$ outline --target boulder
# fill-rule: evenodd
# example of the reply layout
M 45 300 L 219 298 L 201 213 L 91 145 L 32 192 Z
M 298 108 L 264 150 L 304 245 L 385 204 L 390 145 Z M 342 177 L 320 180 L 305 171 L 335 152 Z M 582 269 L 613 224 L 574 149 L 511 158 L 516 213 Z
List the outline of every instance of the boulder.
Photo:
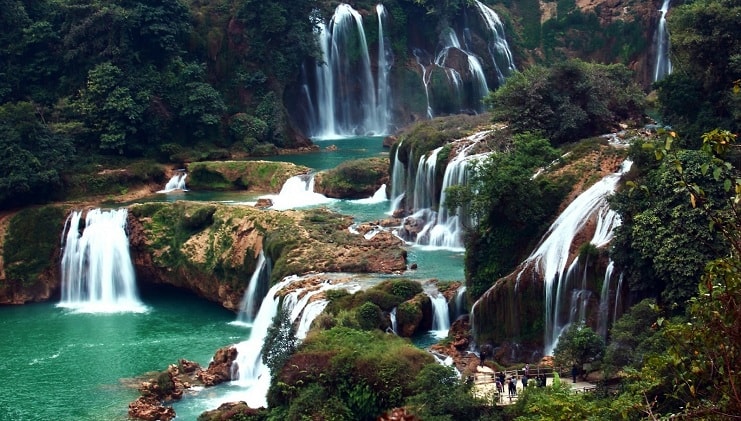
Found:
M 198 372 L 197 377 L 205 386 L 213 386 L 228 381 L 232 380 L 231 371 L 232 373 L 232 366 L 237 356 L 237 349 L 233 346 L 226 347 L 223 347 L 217 350 L 212 360 L 209 364 L 207 370 Z

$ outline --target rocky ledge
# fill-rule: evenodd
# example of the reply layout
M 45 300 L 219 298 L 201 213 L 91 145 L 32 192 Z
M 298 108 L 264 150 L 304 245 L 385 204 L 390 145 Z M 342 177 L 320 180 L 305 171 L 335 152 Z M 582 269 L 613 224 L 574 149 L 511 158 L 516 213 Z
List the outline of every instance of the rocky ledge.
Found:
M 138 385 L 141 396 L 129 404 L 128 415 L 134 419 L 149 421 L 168 421 L 176 418 L 175 410 L 169 404 L 182 398 L 185 391 L 195 385 L 201 385 L 207 387 L 231 380 L 231 367 L 237 355 L 236 347 L 230 346 L 218 349 L 206 370 L 202 369 L 198 363 L 182 359 L 176 364 L 172 364 L 166 370 L 156 374 Z

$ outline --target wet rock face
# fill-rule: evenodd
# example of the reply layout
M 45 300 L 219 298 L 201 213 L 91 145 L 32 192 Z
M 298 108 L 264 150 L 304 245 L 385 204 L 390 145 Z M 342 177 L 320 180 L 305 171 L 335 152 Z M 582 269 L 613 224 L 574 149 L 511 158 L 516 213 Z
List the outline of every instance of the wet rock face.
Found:
M 143 396 L 129 404 L 128 415 L 130 417 L 138 420 L 151 421 L 168 421 L 174 419 L 176 415 L 173 408 L 161 405 L 159 400 L 152 396 Z

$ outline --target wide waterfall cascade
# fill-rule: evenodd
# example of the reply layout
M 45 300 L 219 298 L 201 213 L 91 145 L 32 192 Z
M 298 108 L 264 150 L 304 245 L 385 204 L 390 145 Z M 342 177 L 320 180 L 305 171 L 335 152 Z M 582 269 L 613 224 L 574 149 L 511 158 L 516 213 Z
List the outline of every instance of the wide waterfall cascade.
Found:
M 62 288 L 60 306 L 69 308 L 82 312 L 108 313 L 115 312 L 143 312 L 147 310 L 138 297 L 134 268 L 130 257 L 129 242 L 126 231 L 128 210 L 124 209 L 102 211 L 101 209 L 90 209 L 85 216 L 85 226 L 81 234 L 78 229 L 84 211 L 73 211 L 68 218 L 66 224 L 67 232 L 63 234 L 64 246 L 61 264 Z
M 421 156 L 418 163 L 414 183 L 414 190 L 412 198 L 412 206 L 415 211 L 432 208 L 434 204 L 434 196 L 437 189 L 436 181 L 437 157 L 442 148 L 441 147 L 434 150 L 428 155 Z
M 271 208 L 277 210 L 284 210 L 327 203 L 334 201 L 334 200 L 314 191 L 315 181 L 315 174 L 305 174 L 291 177 L 283 185 L 278 195 L 267 195 L 262 197 L 272 200 L 272 204 Z
M 489 52 L 497 75 L 497 79 L 500 86 L 504 84 L 506 77 L 510 76 L 516 69 L 511 51 L 505 36 L 504 27 L 498 15 L 491 9 L 478 0 L 476 0 L 475 4 L 489 31 Z
M 180 171 L 172 176 L 165 186 L 162 190 L 158 191 L 158 193 L 167 193 L 178 190 L 187 191 L 185 180 L 186 180 L 187 175 L 184 171 Z
M 271 265 L 269 261 L 266 257 L 262 249 L 258 256 L 258 260 L 256 264 L 256 268 L 252 275 L 240 306 L 240 311 L 238 315 L 237 322 L 251 325 L 254 321 L 258 309 L 270 279 L 271 273 Z
M 612 229 L 619 223 L 619 219 L 604 210 L 609 208 L 606 197 L 613 193 L 622 175 L 630 169 L 632 161 L 624 161 L 620 171 L 606 176 L 577 197 L 558 217 L 549 228 L 539 245 L 527 259 L 524 263 L 532 265 L 540 272 L 544 281 L 545 299 L 545 355 L 551 355 L 563 326 L 556 326 L 556 319 L 560 313 L 562 302 L 556 299 L 559 284 L 565 279 L 571 246 L 577 233 L 582 229 L 591 217 L 602 219 L 610 217 L 612 222 L 608 225 L 607 221 L 598 221 L 597 225 L 603 224 L 606 228 L 601 228 L 596 234 L 599 238 L 595 237 L 592 241 L 598 240 L 602 245 L 611 238 Z
M 312 137 L 325 138 L 345 137 L 352 135 L 382 135 L 388 132 L 391 99 L 388 78 L 393 59 L 384 39 L 384 28 L 383 24 L 386 14 L 382 5 L 377 6 L 379 52 L 377 66 L 378 80 L 374 79 L 371 69 L 372 66 L 361 15 L 348 4 L 342 3 L 336 9 L 328 25 L 319 24 L 319 44 L 322 51 L 322 60 L 315 65 L 314 95 L 309 95 L 310 99 L 309 112 L 315 111 L 317 115 L 309 116 L 312 125 L 310 129 Z
M 666 23 L 666 16 L 670 6 L 671 0 L 663 0 L 662 6 L 660 10 L 661 14 L 654 39 L 654 42 L 656 46 L 656 60 L 653 80 L 654 82 L 659 81 L 672 72 L 672 64 L 670 58 L 670 47 L 669 34 Z

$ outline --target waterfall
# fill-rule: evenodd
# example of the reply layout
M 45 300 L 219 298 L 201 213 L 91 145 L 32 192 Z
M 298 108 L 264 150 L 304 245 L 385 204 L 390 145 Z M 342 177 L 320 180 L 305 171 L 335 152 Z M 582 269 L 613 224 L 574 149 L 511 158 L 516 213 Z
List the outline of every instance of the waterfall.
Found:
M 654 40 L 656 46 L 656 61 L 653 81 L 655 82 L 663 79 L 667 75 L 672 73 L 672 66 L 669 54 L 670 46 L 669 35 L 666 23 L 666 15 L 670 6 L 671 0 L 664 0 L 660 12 L 661 14 Z
M 259 253 L 255 271 L 253 272 L 241 304 L 240 305 L 240 310 L 237 321 L 245 324 L 253 324 L 255 316 L 259 307 L 260 301 L 269 282 L 271 274 L 271 267 L 265 255 L 263 249 Z
M 396 148 L 393 159 L 393 165 L 391 177 L 391 193 L 390 198 L 392 203 L 389 212 L 393 214 L 394 211 L 400 207 L 401 201 L 404 198 L 406 189 L 406 169 L 399 158 L 399 151 L 402 145 L 400 141 Z
M 468 70 L 473 80 L 473 100 L 477 101 L 473 105 L 474 109 L 481 110 L 480 100 L 484 98 L 489 92 L 488 86 L 483 68 L 477 56 L 461 46 L 457 35 L 453 29 L 448 28 L 441 33 L 439 43 L 441 48 L 435 59 L 435 65 L 445 70 L 453 81 L 456 88 L 456 94 L 459 94 L 458 85 L 458 81 L 460 77 L 459 73 L 455 70 L 446 65 L 449 53 L 453 49 L 457 50 L 466 55 L 468 66 Z M 455 73 L 451 77 L 449 70 Z M 455 75 L 458 75 L 457 79 Z
M 614 267 L 614 261 L 610 260 L 606 269 L 600 296 L 598 322 L 598 331 L 597 333 L 601 335 L 603 339 L 607 339 L 607 333 L 610 317 L 610 310 L 609 301 L 610 291 L 613 291 L 612 282 Z
M 337 7 L 328 25 L 319 24 L 318 41 L 323 54 L 322 59 L 315 67 L 315 94 L 308 107 L 310 111 L 315 110 L 317 114 L 310 117 L 313 137 L 328 138 L 356 135 L 381 135 L 387 133 L 389 124 L 390 90 L 388 84 L 388 76 L 392 58 L 383 38 L 383 21 L 385 17 L 385 9 L 380 5 L 376 8 L 379 21 L 379 35 L 378 80 L 374 80 L 371 70 L 371 62 L 361 15 L 348 4 L 341 3 Z
M 60 306 L 83 312 L 103 313 L 118 312 L 142 312 L 147 310 L 138 298 L 134 270 L 129 251 L 129 243 L 126 231 L 128 210 L 124 209 L 103 211 L 99 209 L 88 210 L 85 219 L 85 226 L 82 233 L 78 232 L 83 211 L 73 211 L 68 218 L 65 227 L 69 229 L 63 235 L 64 247 L 61 265 L 62 288 Z
M 455 302 L 456 317 L 466 314 L 465 301 L 465 294 L 467 289 L 465 285 L 463 285 L 458 288 L 456 297 Z
M 187 191 L 185 180 L 188 174 L 184 170 L 180 170 L 174 175 L 170 179 L 162 190 L 158 191 L 158 193 L 168 193 L 177 190 Z
M 434 332 L 437 337 L 446 337 L 450 326 L 448 304 L 444 296 L 437 291 L 429 292 L 427 294 L 430 298 L 432 305 L 434 314 L 433 315 L 433 321 L 431 330 Z
M 615 322 L 622 313 L 622 294 L 624 275 L 622 272 L 619 277 L 618 282 L 615 293 L 614 308 L 613 313 L 613 317 L 612 321 Z
M 489 135 L 490 130 L 485 130 L 455 141 L 458 151 L 455 156 L 446 166 L 441 186 L 437 188 L 437 168 L 438 156 L 443 147 L 434 150 L 427 156 L 423 155 L 419 160 L 416 171 L 413 176 L 413 182 L 405 183 L 406 174 L 395 167 L 392 176 L 392 185 L 400 189 L 404 186 L 413 191 L 411 195 L 407 194 L 407 208 L 412 202 L 414 213 L 406 222 L 423 225 L 412 239 L 417 245 L 443 248 L 459 251 L 464 250 L 463 235 L 465 228 L 473 226 L 475 222 L 469 217 L 466 207 L 459 207 L 452 213 L 448 208 L 446 191 L 449 187 L 467 184 L 469 175 L 469 165 L 474 162 L 478 162 L 486 157 L 489 153 L 471 154 L 472 149 Z M 435 204 L 438 191 L 440 195 L 439 204 Z M 395 165 L 401 165 L 400 162 L 395 161 Z
M 329 281 L 323 281 L 311 283 L 300 277 L 293 275 L 284 279 L 270 288 L 262 302 L 253 323 L 249 338 L 245 341 L 236 344 L 237 352 L 237 357 L 232 367 L 232 383 L 249 389 L 246 393 L 240 394 L 252 408 L 267 407 L 266 397 L 270 382 L 270 370 L 262 361 L 262 347 L 267 335 L 268 330 L 281 305 L 289 312 L 289 319 L 297 328 L 294 336 L 300 340 L 304 339 L 312 322 L 324 309 L 329 302 L 324 299 L 311 299 L 331 288 L 343 288 L 352 293 L 357 291 L 357 285 L 335 284 Z M 294 282 L 301 284 L 302 288 L 297 288 L 289 292 L 281 299 L 281 292 Z
M 389 78 L 390 68 L 393 62 L 393 56 L 391 50 L 386 48 L 386 43 L 383 24 L 386 17 L 386 10 L 382 4 L 378 4 L 376 7 L 378 22 L 378 53 L 377 92 L 378 100 L 376 113 L 378 121 L 377 125 L 383 129 L 384 133 L 389 126 L 389 115 L 391 107 L 390 95 Z
M 426 113 L 428 118 L 432 119 L 434 116 L 433 110 L 430 101 L 429 89 L 429 85 L 431 78 L 431 72 L 427 72 L 427 65 L 423 61 L 423 56 L 427 55 L 420 49 L 415 48 L 413 51 L 413 55 L 414 55 L 417 63 L 420 67 L 422 71 L 422 81 L 425 91 L 426 102 L 427 104 Z
M 387 201 L 388 199 L 386 192 L 387 186 L 386 184 L 382 184 L 371 197 L 360 199 L 352 200 L 353 203 L 364 204 L 370 204 L 381 203 Z
M 614 190 L 622 174 L 630 169 L 631 161 L 626 161 L 619 172 L 608 175 L 581 194 L 563 211 L 549 228 L 536 250 L 526 259 L 525 263 L 532 264 L 541 274 L 544 280 L 545 300 L 545 355 L 551 355 L 563 327 L 556 324 L 562 301 L 554 297 L 554 291 L 558 291 L 559 284 L 566 281 L 564 274 L 570 253 L 570 249 L 576 235 L 593 215 L 601 219 L 610 216 L 609 212 L 602 212 L 609 207 L 607 198 Z M 602 233 L 594 233 L 602 236 L 597 241 L 603 241 L 611 237 Z M 618 218 L 612 218 L 612 227 L 616 224 Z M 597 223 L 606 225 L 606 220 Z
M 298 207 L 312 206 L 330 202 L 334 200 L 314 191 L 315 181 L 315 174 L 304 174 L 291 177 L 283 185 L 278 195 L 267 195 L 261 197 L 270 199 L 272 203 L 271 209 L 282 210 L 292 209 Z
M 237 385 L 250 388 L 250 393 L 245 394 L 248 404 L 254 408 L 266 406 L 266 396 L 270 381 L 270 370 L 262 361 L 261 352 L 269 328 L 272 324 L 273 319 L 277 313 L 280 300 L 277 293 L 297 277 L 288 277 L 271 287 L 264 298 L 253 323 L 249 338 L 245 341 L 236 344 L 237 352 L 237 357 L 232 367 L 232 378 Z
M 398 334 L 397 312 L 397 307 L 394 307 L 389 314 L 390 319 L 391 323 L 391 330 L 392 328 L 393 333 Z
M 504 31 L 504 27 L 498 15 L 491 9 L 478 0 L 475 3 L 478 10 L 488 29 L 490 38 L 488 44 L 489 52 L 497 75 L 497 79 L 500 86 L 504 84 L 505 80 L 512 72 L 516 71 L 512 54 L 507 42 Z

